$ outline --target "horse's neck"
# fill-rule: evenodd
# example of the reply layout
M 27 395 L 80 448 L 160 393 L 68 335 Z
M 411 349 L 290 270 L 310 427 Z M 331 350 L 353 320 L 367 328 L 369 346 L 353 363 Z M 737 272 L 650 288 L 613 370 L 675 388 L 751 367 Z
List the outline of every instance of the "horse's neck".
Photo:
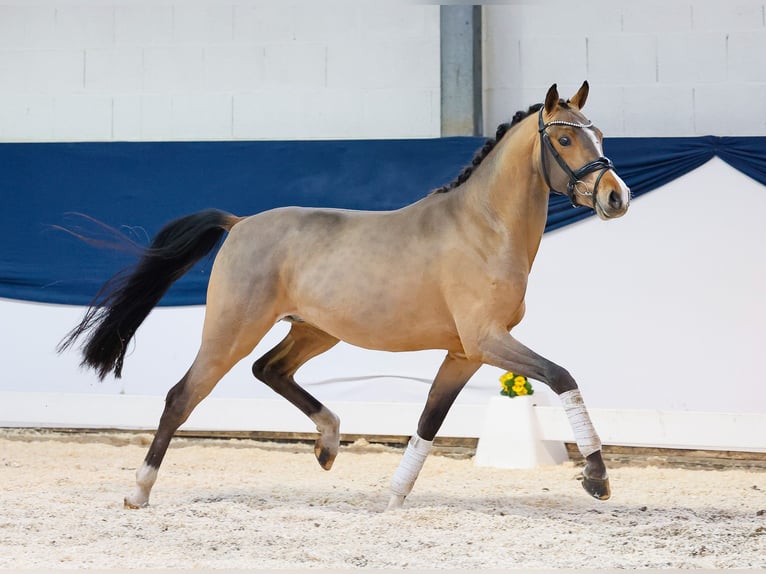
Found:
M 505 236 L 509 243 L 506 247 L 527 258 L 530 267 L 536 255 L 546 222 L 548 206 L 548 193 L 539 171 L 538 149 L 535 144 L 537 134 L 531 135 L 527 126 L 520 125 L 517 129 L 507 133 L 492 152 L 479 167 L 469 181 L 474 180 L 467 191 L 471 197 L 475 208 L 482 210 L 489 219 L 506 230 Z

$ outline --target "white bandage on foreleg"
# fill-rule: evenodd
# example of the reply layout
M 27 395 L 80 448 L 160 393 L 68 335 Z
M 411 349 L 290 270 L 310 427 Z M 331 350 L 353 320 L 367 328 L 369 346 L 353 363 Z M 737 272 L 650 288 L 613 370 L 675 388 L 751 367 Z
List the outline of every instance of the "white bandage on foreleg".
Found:
M 391 481 L 391 490 L 394 495 L 405 497 L 410 493 L 416 480 L 433 445 L 433 441 L 429 441 L 421 438 L 416 433 L 410 440 L 406 449 L 403 457 Z
M 582 455 L 586 457 L 602 448 L 601 442 L 590 419 L 579 389 L 575 389 L 563 393 L 559 396 L 574 433 L 575 439 L 578 447 Z

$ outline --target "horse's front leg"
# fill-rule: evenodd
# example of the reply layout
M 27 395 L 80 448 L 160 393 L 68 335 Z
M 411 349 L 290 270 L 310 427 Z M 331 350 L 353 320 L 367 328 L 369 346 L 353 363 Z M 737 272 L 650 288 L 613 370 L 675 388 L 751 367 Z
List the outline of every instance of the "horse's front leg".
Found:
M 411 438 L 404 455 L 392 479 L 391 486 L 391 495 L 387 510 L 401 508 L 406 497 L 410 493 L 430 451 L 435 437 L 455 399 L 466 383 L 482 364 L 450 353 L 444 360 L 432 385 L 418 424 L 417 433 Z
M 469 356 L 481 358 L 482 362 L 510 371 L 520 373 L 528 377 L 545 383 L 559 396 L 573 431 L 578 448 L 587 462 L 582 474 L 582 485 L 587 492 L 599 500 L 607 500 L 610 496 L 610 487 L 606 468 L 601 453 L 602 445 L 591 420 L 576 382 L 567 370 L 537 354 L 519 342 L 504 330 L 499 330 L 492 334 L 487 335 L 475 341 Z

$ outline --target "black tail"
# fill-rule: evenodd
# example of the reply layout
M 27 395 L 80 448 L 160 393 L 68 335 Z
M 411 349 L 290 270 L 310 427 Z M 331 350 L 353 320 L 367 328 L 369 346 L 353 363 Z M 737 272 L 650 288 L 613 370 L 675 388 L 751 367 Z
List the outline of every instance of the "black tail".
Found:
M 217 210 L 210 209 L 174 220 L 160 230 L 149 247 L 144 250 L 136 267 L 118 273 L 106 282 L 94 299 L 80 324 L 72 330 L 58 346 L 59 353 L 71 346 L 79 337 L 87 333 L 87 337 L 83 347 L 83 366 L 94 368 L 102 381 L 112 370 L 116 378 L 120 377 L 128 344 L 141 324 L 172 284 L 188 271 L 194 264 L 213 250 L 225 232 L 229 231 L 239 220 L 236 216 Z

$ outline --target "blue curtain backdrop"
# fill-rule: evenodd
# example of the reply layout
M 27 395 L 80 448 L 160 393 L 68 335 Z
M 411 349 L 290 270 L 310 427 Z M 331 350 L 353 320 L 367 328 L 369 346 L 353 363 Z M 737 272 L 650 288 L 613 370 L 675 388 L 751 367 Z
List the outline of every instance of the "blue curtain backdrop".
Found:
M 288 142 L 264 142 L 60 143 L 0 144 L 0 229 L 3 237 L 0 252 L 0 297 L 50 303 L 83 305 L 89 303 L 104 280 L 136 259 L 129 252 L 94 247 L 55 227 L 81 228 L 87 234 L 109 239 L 96 224 L 70 214 L 81 213 L 116 227 L 142 245 L 168 220 L 211 206 L 243 215 L 285 205 L 297 205 L 379 210 L 399 208 L 424 196 L 431 190 L 450 181 L 483 143 L 484 138 L 444 138 L 423 140 L 375 140 Z M 625 138 L 605 140 L 605 151 L 636 197 L 652 190 L 696 168 L 716 156 L 766 186 L 766 137 L 706 137 L 686 138 Z M 211 259 L 202 262 L 171 289 L 161 305 L 203 305 Z M 571 207 L 566 197 L 551 195 L 546 232 L 593 215 L 591 210 Z

